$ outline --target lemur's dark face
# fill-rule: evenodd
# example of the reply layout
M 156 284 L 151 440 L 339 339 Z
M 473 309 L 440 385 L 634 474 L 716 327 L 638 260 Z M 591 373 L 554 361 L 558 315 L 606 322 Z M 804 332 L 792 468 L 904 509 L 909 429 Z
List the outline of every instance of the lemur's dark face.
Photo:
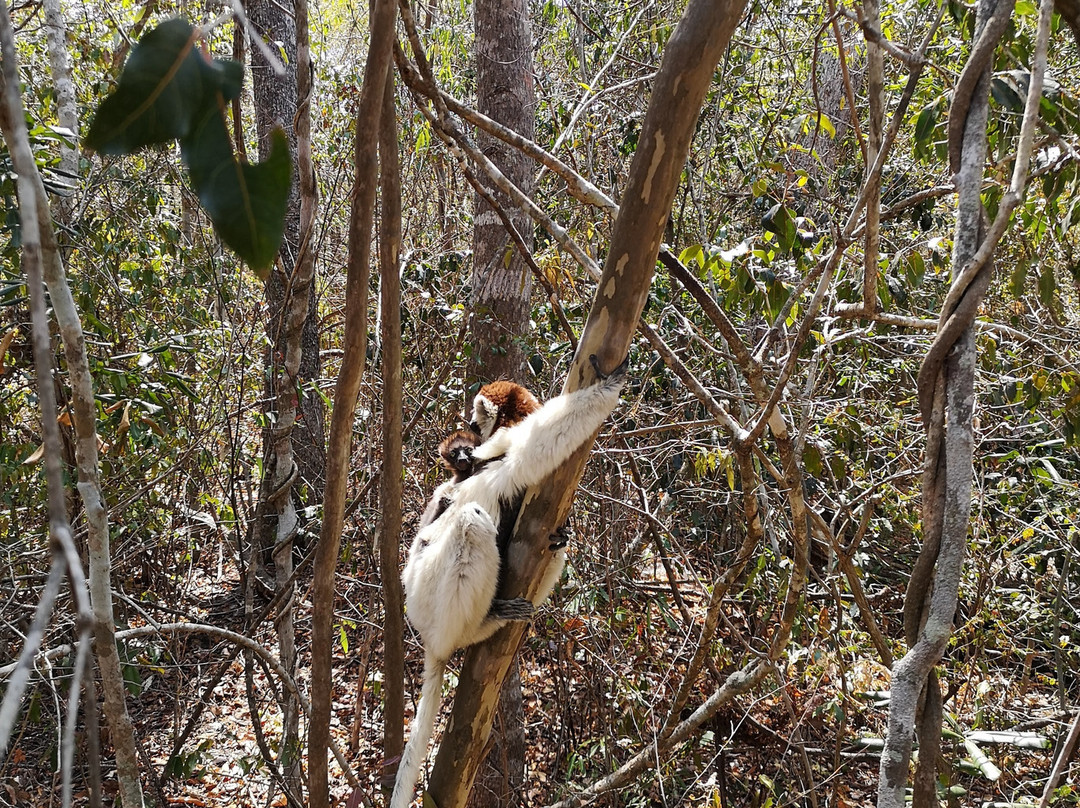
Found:
M 471 470 L 473 459 L 473 453 L 471 448 L 464 446 L 459 446 L 452 451 L 449 460 L 450 464 L 455 471 L 464 472 Z

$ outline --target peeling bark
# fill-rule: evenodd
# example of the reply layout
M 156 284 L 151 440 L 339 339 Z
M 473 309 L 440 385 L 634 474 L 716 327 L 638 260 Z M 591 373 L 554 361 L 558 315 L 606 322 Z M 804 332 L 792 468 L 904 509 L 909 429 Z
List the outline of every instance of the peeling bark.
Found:
M 611 247 L 583 335 L 563 390 L 568 393 L 594 381 L 588 355 L 596 353 L 601 368 L 615 368 L 625 356 L 643 310 L 665 226 L 703 100 L 716 66 L 742 14 L 743 1 L 692 0 L 667 45 L 631 166 L 629 182 L 613 232 Z M 487 642 L 467 650 L 449 725 L 433 768 L 428 791 L 440 808 L 457 808 L 465 804 L 490 728 L 499 689 L 524 630 L 517 625 L 505 628 Z M 587 444 L 538 490 L 529 491 L 510 549 L 505 595 L 528 596 L 536 592 L 552 558 L 547 548 L 547 536 L 566 515 L 589 450 Z

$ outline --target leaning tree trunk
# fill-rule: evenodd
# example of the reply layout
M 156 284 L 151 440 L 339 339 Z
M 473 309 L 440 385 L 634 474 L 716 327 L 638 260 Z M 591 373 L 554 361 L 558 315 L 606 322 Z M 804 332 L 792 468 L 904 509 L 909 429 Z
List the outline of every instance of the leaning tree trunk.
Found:
M 639 139 L 621 209 L 614 226 L 611 246 L 576 356 L 563 389 L 567 393 L 593 381 L 588 355 L 596 353 L 601 368 L 614 369 L 625 357 L 646 300 L 664 230 L 705 94 L 711 83 L 714 70 L 740 18 L 745 0 L 691 0 L 666 48 Z M 515 623 L 466 653 L 448 728 L 441 742 L 428 789 L 439 808 L 459 808 L 466 802 L 491 726 L 499 690 L 524 629 Z M 552 558 L 548 548 L 548 535 L 566 516 L 590 447 L 584 446 L 540 488 L 529 491 L 509 553 L 507 581 L 502 596 L 534 595 Z
M 312 630 L 311 711 L 309 717 L 309 796 L 311 808 L 329 808 L 327 753 L 330 741 L 331 679 L 333 635 L 334 578 L 343 526 L 352 436 L 353 416 L 365 363 L 367 319 L 368 276 L 377 174 L 377 143 L 388 67 L 391 59 L 396 13 L 394 0 L 377 0 L 372 4 L 370 45 L 356 118 L 354 144 L 354 180 L 350 218 L 342 365 L 335 389 L 328 445 L 323 521 L 315 557 L 311 598 L 313 605 Z
M 71 391 L 76 443 L 77 486 L 83 502 L 87 526 L 90 594 L 94 620 L 95 649 L 101 674 L 105 713 L 116 754 L 117 775 L 124 805 L 142 806 L 143 798 L 133 727 L 126 709 L 125 688 L 116 643 L 111 584 L 111 557 L 108 515 L 102 488 L 97 449 L 96 417 L 97 413 L 85 342 L 78 311 L 68 285 L 60 250 L 53 227 L 45 189 L 33 159 L 16 167 L 20 175 L 20 206 L 34 203 L 39 234 L 43 273 L 64 348 Z M 19 97 L 14 47 L 8 48 L 5 36 L 3 60 L 5 71 L 0 87 L 8 98 L 0 117 L 0 128 L 14 160 L 19 150 L 16 144 L 20 140 L 16 125 L 21 126 L 24 115 Z
M 473 233 L 472 314 L 470 340 L 474 349 L 467 376 L 482 382 L 503 378 L 526 383 L 523 341 L 529 319 L 532 278 L 524 259 L 513 243 L 499 215 L 487 201 L 477 196 Z M 532 67 L 532 39 L 528 5 L 524 0 L 475 0 L 474 9 L 477 104 L 479 111 L 530 140 L 534 139 L 535 101 Z M 494 808 L 519 804 L 525 769 L 525 737 L 519 661 L 516 656 L 502 686 L 492 742 L 469 805 L 473 808 Z M 534 166 L 524 153 L 493 137 L 480 132 L 477 146 L 522 192 L 531 195 L 534 184 Z M 527 213 L 496 190 L 493 196 L 522 238 L 526 249 L 532 248 L 532 226 Z
M 922 486 L 924 542 L 911 577 L 904 608 L 905 635 L 911 650 L 893 668 L 887 737 L 879 772 L 878 808 L 903 808 L 913 739 L 917 733 L 921 753 L 912 795 L 913 808 L 937 804 L 935 775 L 939 756 L 941 721 L 941 695 L 935 668 L 951 635 L 969 527 L 973 449 L 973 415 L 976 354 L 973 321 L 993 275 L 993 251 L 1024 194 L 1045 69 L 1052 5 L 1044 2 L 1040 11 L 1034 58 L 1012 177 L 991 224 L 981 202 L 986 146 L 989 86 L 994 52 L 1012 14 L 1013 0 L 981 0 L 978 7 L 975 44 L 954 90 L 949 122 L 949 154 L 959 196 L 953 260 L 953 281 L 939 317 L 937 333 L 918 375 L 918 400 L 928 439 Z

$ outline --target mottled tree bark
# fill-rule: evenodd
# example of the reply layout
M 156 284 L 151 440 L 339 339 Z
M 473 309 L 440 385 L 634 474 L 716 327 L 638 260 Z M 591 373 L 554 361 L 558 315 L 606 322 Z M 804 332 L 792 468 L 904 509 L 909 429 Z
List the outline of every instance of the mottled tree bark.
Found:
M 249 19 L 257 32 L 270 43 L 279 42 L 284 53 L 284 75 L 277 75 L 257 48 L 251 48 L 251 67 L 260 160 L 268 154 L 270 132 L 277 126 L 282 127 L 288 136 L 294 160 L 294 172 L 279 257 L 266 282 L 268 313 L 267 332 L 270 343 L 268 364 L 279 372 L 270 374 L 271 380 L 278 379 L 290 342 L 288 312 L 292 299 L 299 297 L 305 301 L 305 316 L 300 333 L 291 338 L 299 340 L 300 363 L 293 382 L 299 395 L 296 420 L 291 433 L 292 449 L 300 483 L 295 492 L 303 502 L 314 503 L 321 497 L 325 483 L 325 414 L 321 397 L 311 392 L 310 385 L 320 377 L 320 345 L 312 271 L 307 279 L 296 270 L 302 247 L 300 185 L 298 180 L 297 135 L 294 124 L 298 103 L 298 71 L 303 68 L 298 57 L 296 14 L 276 0 L 247 0 Z M 273 401 L 281 394 L 270 381 L 268 400 Z
M 66 29 L 60 0 L 43 0 L 48 55 L 53 78 L 58 124 L 71 133 L 71 144 L 61 142 L 59 170 L 70 190 L 60 195 L 56 203 L 58 222 L 68 223 L 72 210 L 71 196 L 78 182 L 79 154 L 78 144 L 79 132 L 75 91 L 66 39 Z
M 474 348 L 467 377 L 484 382 L 505 377 L 526 384 L 524 337 L 528 327 L 532 279 L 529 269 L 492 206 L 477 195 L 473 232 L 474 262 L 472 280 L 470 340 Z M 534 139 L 535 103 L 532 69 L 532 36 L 526 0 L 476 0 L 474 7 L 474 52 L 477 74 L 477 105 L 480 112 L 530 140 Z M 525 769 L 525 739 L 519 662 L 516 656 L 501 689 L 494 733 L 469 804 L 473 808 L 494 808 L 519 804 Z M 483 153 L 524 193 L 532 195 L 535 169 L 526 154 L 481 131 L 476 140 Z M 526 213 L 497 190 L 494 195 L 530 250 L 533 242 L 531 221 Z
M 500 377 L 521 380 L 524 358 L 521 337 L 528 320 L 532 279 L 528 267 L 510 240 L 497 213 L 484 201 L 477 197 L 473 233 L 474 255 L 471 301 L 472 317 L 471 339 L 475 353 L 469 370 L 485 381 Z M 474 5 L 475 35 L 474 43 L 477 77 L 477 103 L 479 111 L 531 140 L 534 136 L 535 99 L 531 58 L 532 39 L 527 4 L 524 0 L 478 0 Z M 525 154 L 481 132 L 476 141 L 485 155 L 526 194 L 532 194 L 535 168 Z M 498 191 L 495 196 L 528 245 L 532 244 L 530 217 Z
M 271 544 L 277 588 L 292 589 L 293 543 L 299 527 L 296 481 L 308 482 L 307 499 L 319 492 L 324 469 L 321 398 L 302 389 L 319 374 L 319 347 L 313 289 L 315 258 L 311 248 L 317 201 L 310 140 L 311 71 L 306 0 L 295 0 L 292 13 L 273 0 L 249 0 L 248 8 L 252 26 L 268 41 L 281 43 L 285 70 L 277 70 L 267 63 L 258 47 L 250 50 L 260 159 L 268 155 L 270 134 L 277 127 L 284 129 L 289 138 L 294 167 L 281 250 L 266 282 L 268 313 L 267 400 L 274 411 L 271 426 L 264 431 L 265 478 L 260 488 L 260 522 L 254 532 L 257 550 Z M 290 795 L 302 794 L 299 748 L 299 705 L 292 698 L 285 698 L 280 761 Z M 296 648 L 293 615 L 295 604 L 290 591 L 275 619 L 282 665 L 295 678 Z
M 742 14 L 743 1 L 691 0 L 666 48 L 643 125 L 620 212 L 615 223 L 611 246 L 581 341 L 563 390 L 569 393 L 595 381 L 588 355 L 597 354 L 601 369 L 610 370 L 624 359 L 646 300 L 664 230 L 704 96 L 712 80 L 714 70 Z M 439 808 L 458 808 L 465 804 L 491 727 L 500 686 L 523 633 L 523 626 L 513 624 L 466 653 L 450 720 L 431 774 L 429 790 Z M 537 490 L 530 490 L 510 548 L 506 592 L 521 596 L 535 594 L 552 559 L 547 537 L 566 516 L 591 445 L 585 445 Z

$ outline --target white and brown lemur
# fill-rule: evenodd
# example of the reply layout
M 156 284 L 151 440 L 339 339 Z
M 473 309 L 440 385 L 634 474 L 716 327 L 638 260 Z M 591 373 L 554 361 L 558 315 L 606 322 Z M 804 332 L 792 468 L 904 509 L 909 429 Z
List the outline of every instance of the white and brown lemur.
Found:
M 422 638 L 425 660 L 421 696 L 409 741 L 401 758 L 390 808 L 407 808 L 411 802 L 438 709 L 445 666 L 455 650 L 487 639 L 509 620 L 530 619 L 534 605 L 523 598 L 506 601 L 507 610 L 494 615 L 492 608 L 498 583 L 500 560 L 496 533 L 503 512 L 519 495 L 554 472 L 597 430 L 616 405 L 625 379 L 626 362 L 609 375 L 601 374 L 594 355 L 590 358 L 600 382 L 550 400 L 515 425 L 496 426 L 501 406 L 496 401 L 493 409 L 480 402 L 481 416 L 489 418 L 490 437 L 472 450 L 472 474 L 443 484 L 439 500 L 448 499 L 445 510 L 417 533 L 402 577 L 409 619 Z

